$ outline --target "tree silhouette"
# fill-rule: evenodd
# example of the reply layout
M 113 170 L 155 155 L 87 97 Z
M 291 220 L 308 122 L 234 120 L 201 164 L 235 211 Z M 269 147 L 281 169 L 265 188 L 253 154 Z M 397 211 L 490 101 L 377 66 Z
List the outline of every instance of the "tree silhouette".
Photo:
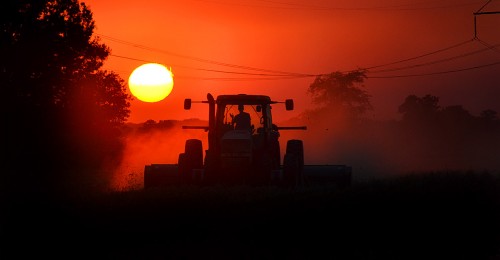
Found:
M 447 123 L 451 123 L 455 125 L 464 125 L 469 127 L 474 124 L 474 116 L 471 115 L 469 111 L 465 109 L 462 105 L 451 105 L 453 106 L 448 106 L 441 109 L 440 114 L 441 112 L 441 117 L 439 117 Z
M 8 159 L 11 163 L 10 173 L 15 174 L 62 170 L 61 168 L 85 166 L 92 160 L 98 164 L 110 153 L 116 153 L 119 148 L 119 134 L 116 129 L 128 119 L 131 96 L 126 94 L 124 81 L 115 73 L 100 69 L 110 52 L 107 46 L 99 42 L 99 38 L 93 36 L 95 25 L 91 11 L 84 3 L 76 0 L 29 0 L 14 1 L 8 0 L 0 3 L 0 86 L 2 90 L 2 120 L 5 124 L 6 135 L 3 143 L 8 152 Z M 21 169 L 17 165 L 21 162 L 29 162 Z
M 399 105 L 398 112 L 403 114 L 403 120 L 410 121 L 426 121 L 436 119 L 439 111 L 439 97 L 428 94 L 422 97 L 418 97 L 415 95 L 411 95 L 407 96 L 403 104 Z
M 498 120 L 498 113 L 495 111 L 491 109 L 486 109 L 481 112 L 480 117 L 481 118 L 485 121 L 490 122 L 497 120 Z
M 373 109 L 370 100 L 371 96 L 366 91 L 361 88 L 365 78 L 366 78 L 366 72 L 362 70 L 355 70 L 357 71 L 345 72 L 335 72 L 325 75 L 317 76 L 313 82 L 308 88 L 308 92 L 312 97 L 313 102 L 324 107 L 334 109 L 339 109 L 348 114 L 352 117 L 358 119 L 362 117 L 366 112 Z

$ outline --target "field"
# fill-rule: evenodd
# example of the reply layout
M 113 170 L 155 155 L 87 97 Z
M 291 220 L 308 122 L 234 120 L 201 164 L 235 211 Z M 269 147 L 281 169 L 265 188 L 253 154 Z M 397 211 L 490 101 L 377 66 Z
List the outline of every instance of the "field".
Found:
M 104 259 L 500 259 L 500 176 L 490 173 L 460 172 L 441 172 L 412 175 L 354 183 L 351 187 L 340 190 L 330 186 L 318 185 L 291 190 L 273 187 L 184 187 L 89 194 L 76 194 L 50 199 L 30 194 L 21 193 L 11 200 L 2 230 L 1 259 L 27 259 L 32 257 Z

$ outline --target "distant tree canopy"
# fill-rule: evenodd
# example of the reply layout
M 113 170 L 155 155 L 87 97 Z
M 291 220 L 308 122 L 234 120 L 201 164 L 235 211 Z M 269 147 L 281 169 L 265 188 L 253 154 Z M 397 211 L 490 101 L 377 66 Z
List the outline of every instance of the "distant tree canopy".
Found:
M 423 96 L 409 95 L 399 107 L 399 111 L 403 116 L 394 135 L 403 140 L 401 147 L 396 149 L 399 153 L 400 161 L 410 165 L 416 162 L 407 158 L 419 158 L 418 167 L 448 168 L 475 169 L 488 168 L 497 170 L 499 165 L 496 156 L 499 150 L 500 138 L 500 122 L 496 116 L 497 112 L 489 109 L 483 111 L 479 116 L 474 116 L 461 105 L 440 106 L 439 97 L 428 94 Z
M 498 120 L 498 113 L 495 111 L 491 109 L 486 109 L 481 112 L 481 118 L 485 120 L 486 121 L 493 121 Z
M 419 97 L 415 95 L 411 95 L 407 96 L 403 104 L 400 105 L 397 111 L 403 115 L 403 120 L 425 120 L 436 119 L 437 113 L 440 109 L 439 104 L 439 97 L 430 95 L 429 94 L 422 97 Z
M 9 136 L 5 143 L 14 159 L 25 158 L 37 158 L 41 162 L 50 161 L 51 156 L 76 156 L 84 162 L 87 157 L 103 158 L 113 145 L 116 149 L 118 135 L 116 129 L 128 119 L 131 97 L 126 93 L 124 81 L 116 73 L 102 70 L 101 68 L 110 51 L 107 46 L 99 42 L 99 38 L 92 36 L 95 26 L 92 13 L 83 2 L 76 0 L 8 0 L 0 2 L 0 86 L 2 90 L 2 120 L 6 122 Z
M 402 123 L 413 129 L 426 129 L 436 133 L 441 132 L 447 139 L 454 133 L 472 133 L 476 131 L 493 131 L 498 128 L 500 122 L 497 117 L 497 112 L 490 109 L 483 110 L 479 116 L 474 116 L 461 105 L 454 105 L 442 107 L 439 104 L 439 97 L 428 94 L 421 97 L 414 95 L 407 96 L 404 102 L 400 105 L 398 110 L 402 115 Z
M 337 109 L 341 109 L 348 113 L 355 118 L 359 118 L 365 115 L 366 112 L 373 109 L 370 100 L 371 96 L 365 90 L 361 88 L 365 78 L 366 78 L 366 71 L 362 70 L 355 70 L 357 71 L 345 72 L 334 72 L 329 74 L 317 76 L 308 89 L 308 93 L 312 96 L 312 101 L 317 104 L 326 108 Z

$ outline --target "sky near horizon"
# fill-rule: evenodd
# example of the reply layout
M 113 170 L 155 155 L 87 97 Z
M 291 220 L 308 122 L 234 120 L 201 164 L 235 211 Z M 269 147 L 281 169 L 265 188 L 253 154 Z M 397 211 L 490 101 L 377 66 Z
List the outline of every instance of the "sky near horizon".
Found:
M 364 68 L 369 68 L 364 87 L 372 97 L 374 110 L 369 116 L 379 119 L 398 119 L 397 108 L 410 93 L 420 96 L 427 94 L 438 96 L 442 106 L 461 105 L 475 115 L 486 109 L 500 110 L 500 14 L 476 15 L 476 35 L 474 39 L 474 12 L 500 12 L 500 1 L 454 0 L 433 1 L 429 0 L 330 1 L 310 0 L 201 0 L 167 1 L 163 0 L 133 1 L 88 0 L 84 1 L 93 13 L 96 24 L 96 34 L 111 50 L 111 55 L 105 63 L 104 69 L 116 71 L 125 81 L 136 67 L 148 62 L 162 63 L 173 71 L 174 87 L 170 95 L 162 101 L 155 103 L 145 103 L 133 98 L 129 122 L 140 123 L 150 119 L 156 120 L 196 118 L 207 119 L 207 108 L 202 105 L 193 107 L 192 111 L 183 111 L 183 99 L 205 100 L 207 92 L 214 95 L 247 93 L 270 95 L 273 100 L 280 101 L 290 98 L 295 99 L 296 111 L 286 113 L 284 108 L 275 111 L 277 121 L 285 120 L 312 106 L 307 89 L 314 79 L 313 75 Z

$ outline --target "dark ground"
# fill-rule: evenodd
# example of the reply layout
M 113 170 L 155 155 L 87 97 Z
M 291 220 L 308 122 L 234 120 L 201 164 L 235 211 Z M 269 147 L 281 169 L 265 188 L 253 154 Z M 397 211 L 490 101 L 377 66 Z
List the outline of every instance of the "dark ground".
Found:
M 75 194 L 59 197 L 22 192 L 8 199 L 1 229 L 2 237 L 0 259 L 27 259 L 47 257 L 51 259 L 316 259 L 500 259 L 500 177 L 486 173 L 455 173 L 451 172 L 419 175 L 353 184 L 350 188 L 339 190 L 332 187 L 309 187 L 299 190 L 288 190 L 269 187 L 265 188 L 236 187 L 228 188 L 177 188 L 97 194 Z

